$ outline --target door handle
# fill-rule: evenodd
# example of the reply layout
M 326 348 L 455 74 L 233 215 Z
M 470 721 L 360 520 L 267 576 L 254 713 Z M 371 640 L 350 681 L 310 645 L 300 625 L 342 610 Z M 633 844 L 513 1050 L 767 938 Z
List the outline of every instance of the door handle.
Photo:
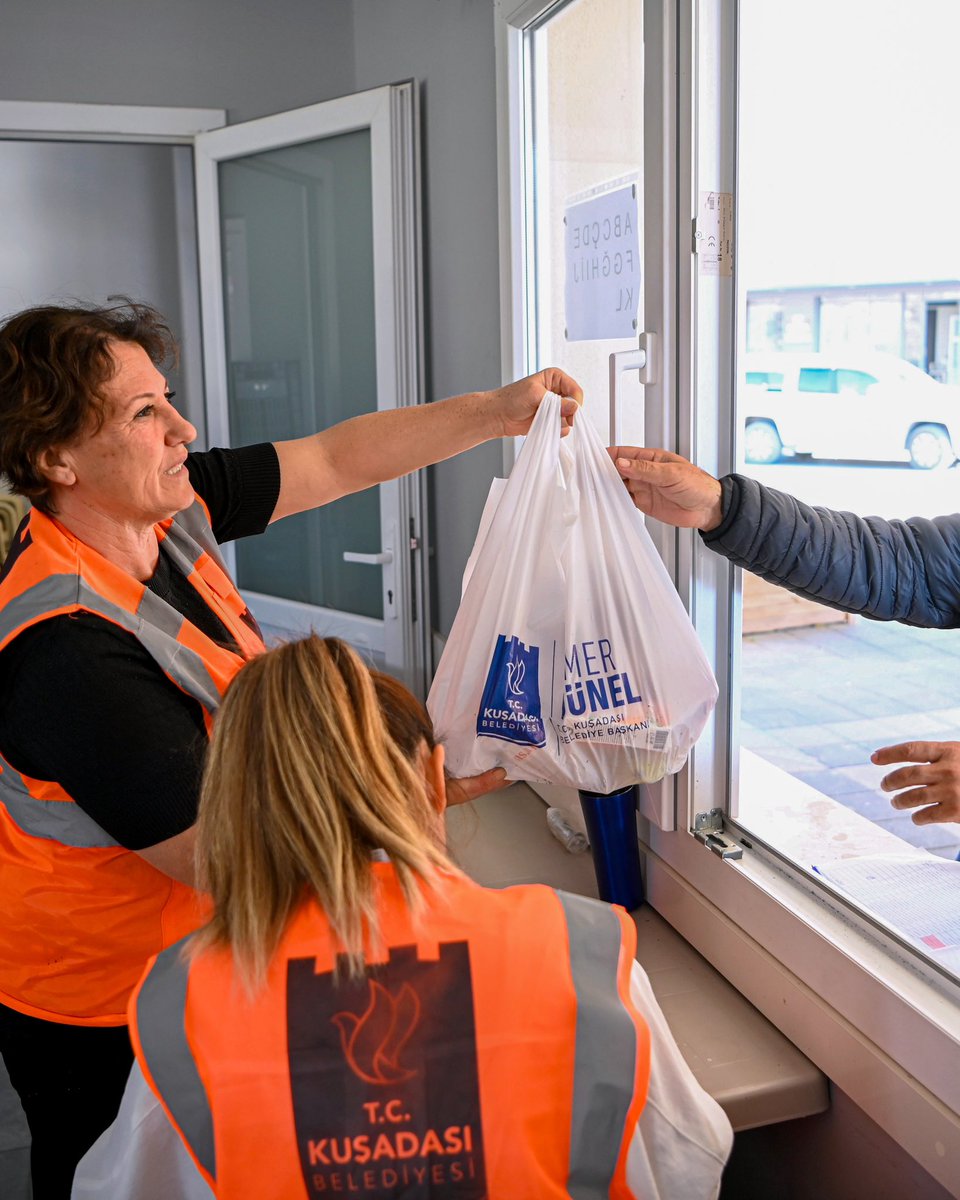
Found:
M 347 551 L 342 553 L 343 562 L 383 567 L 382 583 L 385 620 L 397 619 L 397 569 L 393 550 L 388 546 L 378 553 L 366 553 Z M 389 543 L 396 544 L 396 528 L 392 524 L 381 530 L 381 537 Z
M 639 334 L 638 348 L 609 354 L 609 388 L 610 404 L 609 427 L 609 444 L 619 445 L 620 405 L 620 377 L 625 371 L 635 370 L 639 371 L 639 381 L 644 386 L 659 383 L 660 373 L 660 350 L 659 335 L 653 332 L 646 331 Z
M 392 563 L 394 558 L 392 551 L 390 549 L 377 553 L 343 552 L 343 562 L 371 565 L 386 565 Z

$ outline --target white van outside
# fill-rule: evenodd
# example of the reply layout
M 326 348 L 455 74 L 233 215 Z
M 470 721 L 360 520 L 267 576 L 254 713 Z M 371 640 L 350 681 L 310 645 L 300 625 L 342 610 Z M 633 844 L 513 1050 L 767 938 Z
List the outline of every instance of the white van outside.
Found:
M 838 352 L 757 353 L 746 356 L 738 407 L 745 421 L 744 442 L 745 460 L 750 463 L 773 463 L 783 456 L 805 455 L 828 459 L 872 461 L 909 461 L 913 467 L 927 470 L 952 466 L 960 451 L 960 388 L 944 386 L 910 363 L 891 354 Z

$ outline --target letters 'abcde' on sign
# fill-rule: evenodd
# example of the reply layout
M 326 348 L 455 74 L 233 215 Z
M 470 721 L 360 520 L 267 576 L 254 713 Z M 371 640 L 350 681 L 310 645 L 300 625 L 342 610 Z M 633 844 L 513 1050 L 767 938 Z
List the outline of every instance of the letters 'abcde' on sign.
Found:
M 565 326 L 567 341 L 596 340 L 634 337 L 636 331 L 641 277 L 639 244 L 637 184 L 629 183 L 568 204 L 565 210 Z

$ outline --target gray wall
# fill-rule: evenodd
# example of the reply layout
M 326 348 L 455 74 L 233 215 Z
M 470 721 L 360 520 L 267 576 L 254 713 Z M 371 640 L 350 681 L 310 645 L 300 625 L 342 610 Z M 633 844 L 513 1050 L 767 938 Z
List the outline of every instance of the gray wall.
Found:
M 413 77 L 422 82 L 425 176 L 427 397 L 433 399 L 499 384 L 495 74 L 492 0 L 179 0 L 124 5 L 115 0 L 6 0 L 0 51 L 0 99 L 226 108 L 230 123 Z M 446 634 L 457 611 L 460 581 L 490 480 L 501 468 L 499 443 L 480 448 L 433 472 L 434 626 Z
M 165 375 L 202 439 L 204 431 L 201 343 L 197 306 L 198 285 L 195 247 L 178 243 L 177 230 L 192 220 L 194 197 L 191 147 L 183 146 L 9 140 L 0 142 L 0 264 L 0 319 L 33 304 L 73 302 L 78 299 L 104 303 L 114 294 L 149 300 L 164 314 L 181 342 L 180 366 L 167 365 Z
M 355 77 L 358 90 L 411 78 L 421 81 L 426 265 L 427 395 L 432 399 L 500 385 L 497 161 L 493 0 L 354 0 Z M 491 479 L 502 471 L 502 444 L 494 441 L 432 470 L 432 541 L 436 548 L 433 626 L 446 635 L 459 605 L 461 579 Z
M 4 0 L 0 60 L 0 99 L 225 108 L 230 122 L 242 121 L 353 91 L 351 0 L 153 0 Z

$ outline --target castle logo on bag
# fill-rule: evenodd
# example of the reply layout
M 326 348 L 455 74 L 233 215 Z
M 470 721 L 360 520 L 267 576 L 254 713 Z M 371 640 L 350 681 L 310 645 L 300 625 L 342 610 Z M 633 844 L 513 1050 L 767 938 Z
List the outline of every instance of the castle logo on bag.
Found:
M 526 645 L 517 638 L 500 634 L 497 638 L 477 718 L 477 735 L 491 737 L 519 744 L 543 747 L 546 742 L 539 688 L 539 647 Z

